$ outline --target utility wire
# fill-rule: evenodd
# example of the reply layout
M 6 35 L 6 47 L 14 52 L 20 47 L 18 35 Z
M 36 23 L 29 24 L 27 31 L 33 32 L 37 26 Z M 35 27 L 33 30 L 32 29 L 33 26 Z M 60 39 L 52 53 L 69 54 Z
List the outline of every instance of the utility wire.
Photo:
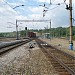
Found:
M 66 2 L 66 0 L 62 0 L 64 1 L 61 3 L 56 3 L 58 4 L 51 3 L 51 1 L 51 0 L 50 1 L 51 4 L 50 5 L 49 8 L 47 6 L 48 10 L 42 15 L 46 16 L 45 15 L 47 11 L 55 9 L 59 7 L 59 6 L 64 4 L 67 5 Z M 49 9 L 52 5 L 57 5 L 57 6 L 50 9 Z M 54 2 L 56 0 L 53 1 Z
M 60 6 L 55 6 L 57 7 L 53 7 L 52 9 L 48 9 L 51 10 L 55 9 Z
M 63 0 L 65 5 L 67 5 L 66 2 L 66 0 Z
M 6 4 L 18 14 L 19 13 L 15 10 L 14 9 L 9 3 L 4 0 L 2 1 Z M 22 6 L 23 6 L 23 5 L 22 4 Z
M 10 7 L 13 9 L 13 8 L 9 3 L 4 0 L 3 0 L 4 2 L 5 3 Z

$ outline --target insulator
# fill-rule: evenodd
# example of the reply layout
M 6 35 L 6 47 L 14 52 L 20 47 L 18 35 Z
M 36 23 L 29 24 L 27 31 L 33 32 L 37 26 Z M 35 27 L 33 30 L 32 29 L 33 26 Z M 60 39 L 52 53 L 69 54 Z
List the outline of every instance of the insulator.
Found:
M 44 6 L 45 8 L 45 3 Z
M 56 4 L 59 5 L 60 5 L 60 3 Z
M 69 10 L 68 4 L 67 6 L 66 4 L 66 9 Z

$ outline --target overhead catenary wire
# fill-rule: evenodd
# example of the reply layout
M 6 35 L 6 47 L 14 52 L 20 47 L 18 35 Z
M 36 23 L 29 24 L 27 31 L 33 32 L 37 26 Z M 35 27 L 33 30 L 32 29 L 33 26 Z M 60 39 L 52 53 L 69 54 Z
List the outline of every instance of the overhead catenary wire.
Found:
M 48 9 L 51 10 L 55 9 L 60 6 L 55 6 L 57 7 L 53 7 L 52 9 Z
M 66 0 L 62 0 L 64 1 L 62 3 L 58 3 L 54 4 L 55 0 L 52 2 L 50 2 L 50 4 L 49 8 L 47 7 L 48 10 L 46 11 L 49 11 L 57 8 L 61 5 L 65 5 L 63 4 L 67 5 L 66 2 Z M 55 7 L 51 8 L 52 5 L 55 5 Z M 50 1 L 51 1 L 52 0 L 50 0 Z M 46 13 L 46 12 L 45 11 L 45 13 Z M 44 16 L 45 16 L 45 15 L 44 14 Z
M 3 4 L 4 3 L 12 9 L 14 13 L 15 13 L 19 15 L 20 15 L 17 10 L 13 10 L 17 7 L 17 5 L 14 9 L 7 1 L 3 0 Z M 10 18 L 12 17 L 7 17 Z M 23 6 L 23 5 L 22 4 L 22 6 Z M 16 12 L 14 12 L 14 11 L 15 11 Z
M 7 4 L 7 5 L 13 9 L 13 8 L 9 3 L 4 0 L 2 1 Z
M 19 13 L 15 10 L 14 9 L 20 6 L 13 7 L 7 2 L 4 0 L 2 1 L 6 4 L 14 11 L 19 15 Z M 24 5 L 19 5 L 22 6 L 26 6 Z
M 65 5 L 67 5 L 66 2 L 66 0 L 63 0 Z

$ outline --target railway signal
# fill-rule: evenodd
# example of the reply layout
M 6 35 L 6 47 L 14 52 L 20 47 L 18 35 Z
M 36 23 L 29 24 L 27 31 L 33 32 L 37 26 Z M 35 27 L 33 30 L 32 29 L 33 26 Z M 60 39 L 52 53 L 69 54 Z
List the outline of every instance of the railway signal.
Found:
M 27 27 L 25 27 L 26 35 L 27 38 Z
M 27 30 L 27 27 L 25 27 L 25 30 Z

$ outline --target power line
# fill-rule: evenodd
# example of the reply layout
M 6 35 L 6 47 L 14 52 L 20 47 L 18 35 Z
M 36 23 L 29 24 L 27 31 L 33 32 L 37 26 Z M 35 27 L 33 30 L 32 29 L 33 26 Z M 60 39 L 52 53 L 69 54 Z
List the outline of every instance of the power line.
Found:
M 13 8 L 14 9 L 21 6 L 26 6 L 24 5 L 19 5 Z
M 9 3 L 4 0 L 2 1 L 6 4 L 13 10 L 18 14 L 19 13 L 15 10 L 14 9 Z
M 45 13 L 50 10 L 56 9 L 57 8 L 61 5 L 64 5 L 64 3 L 67 7 L 66 0 L 62 0 L 64 1 L 61 3 L 54 4 L 54 2 L 55 0 L 52 2 L 51 1 L 51 0 L 50 1 L 50 5 L 49 8 L 47 7 L 48 10 L 44 13 L 44 17 L 45 15 Z M 53 5 L 58 5 L 54 7 L 50 9 L 50 7 Z
M 3 0 L 7 5 L 13 9 L 13 8 L 9 3 L 4 0 Z
M 51 10 L 55 9 L 60 6 L 57 6 L 51 9 L 48 10 Z
M 66 2 L 66 0 L 63 1 Z
M 65 5 L 67 5 L 66 2 L 66 0 L 63 0 Z

